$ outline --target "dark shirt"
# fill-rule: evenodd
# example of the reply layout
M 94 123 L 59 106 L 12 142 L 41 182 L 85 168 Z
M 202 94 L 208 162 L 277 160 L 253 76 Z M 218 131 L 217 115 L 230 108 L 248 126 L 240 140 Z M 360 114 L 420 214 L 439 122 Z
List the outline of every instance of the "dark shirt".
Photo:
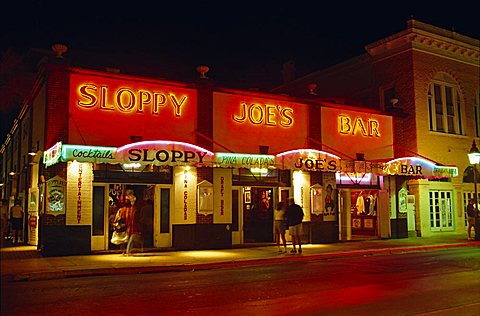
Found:
M 288 206 L 286 211 L 285 214 L 287 221 L 287 225 L 290 226 L 294 226 L 299 224 L 302 223 L 303 217 L 304 216 L 302 208 L 298 205 L 297 204 L 293 204 L 289 206 Z
M 474 205 L 470 204 L 468 204 L 467 207 L 467 213 L 468 217 L 475 217 L 475 210 Z

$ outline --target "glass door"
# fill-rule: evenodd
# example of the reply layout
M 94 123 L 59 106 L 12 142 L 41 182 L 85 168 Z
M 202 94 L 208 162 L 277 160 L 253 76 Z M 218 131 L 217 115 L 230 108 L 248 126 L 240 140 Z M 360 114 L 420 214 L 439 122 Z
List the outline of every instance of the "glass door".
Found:
M 451 191 L 439 191 L 429 191 L 430 217 L 430 225 L 431 231 L 453 231 L 453 221 Z

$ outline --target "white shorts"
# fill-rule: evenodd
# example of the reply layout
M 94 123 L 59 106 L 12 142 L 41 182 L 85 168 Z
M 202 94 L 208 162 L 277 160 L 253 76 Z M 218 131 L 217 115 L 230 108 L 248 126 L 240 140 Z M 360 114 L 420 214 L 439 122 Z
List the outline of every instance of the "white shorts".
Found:
M 292 236 L 302 236 L 303 234 L 303 224 L 301 223 L 294 226 L 290 226 L 289 229 L 289 234 Z

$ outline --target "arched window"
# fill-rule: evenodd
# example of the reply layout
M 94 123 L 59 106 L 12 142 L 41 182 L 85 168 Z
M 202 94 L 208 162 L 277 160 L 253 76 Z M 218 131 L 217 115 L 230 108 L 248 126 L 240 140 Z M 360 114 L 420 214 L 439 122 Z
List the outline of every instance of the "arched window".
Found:
M 458 86 L 452 78 L 445 74 L 436 74 L 429 86 L 428 95 L 429 119 L 431 131 L 441 132 L 445 133 L 463 135 L 462 117 L 461 112 L 462 112 L 461 95 Z
M 474 168 L 473 166 L 469 166 L 464 170 L 463 175 L 463 183 L 474 183 Z M 480 169 L 479 171 L 477 167 L 477 183 L 480 183 Z

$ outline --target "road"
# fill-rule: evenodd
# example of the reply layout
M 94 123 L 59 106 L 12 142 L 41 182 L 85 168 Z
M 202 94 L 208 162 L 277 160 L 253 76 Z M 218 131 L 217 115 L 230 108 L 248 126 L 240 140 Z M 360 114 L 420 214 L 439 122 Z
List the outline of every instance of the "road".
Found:
M 2 284 L 2 315 L 209 315 L 415 315 L 480 315 L 480 251 L 476 248 L 457 248 L 448 250 L 325 260 L 311 260 L 199 271 L 75 278 L 43 281 L 13 282 Z

